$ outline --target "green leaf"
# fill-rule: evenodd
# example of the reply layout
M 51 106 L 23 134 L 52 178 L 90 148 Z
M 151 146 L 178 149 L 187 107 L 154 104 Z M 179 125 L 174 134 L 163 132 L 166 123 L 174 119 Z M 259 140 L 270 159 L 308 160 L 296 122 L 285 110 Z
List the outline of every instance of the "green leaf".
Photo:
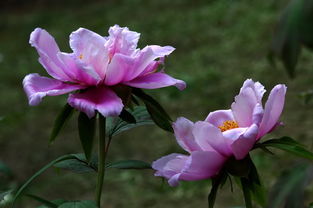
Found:
M 130 111 L 130 112 L 135 119 L 136 121 L 136 123 L 129 123 L 124 121 L 120 118 L 116 117 L 112 118 L 107 118 L 108 127 L 107 128 L 108 136 L 111 137 L 112 137 L 120 133 L 131 129 L 140 126 L 145 125 L 149 125 L 153 124 L 153 122 L 150 117 L 149 113 L 148 113 L 146 108 L 142 106 L 135 106 L 133 111 Z
M 228 176 L 228 175 L 225 171 L 221 171 L 219 175 L 214 178 L 210 179 L 212 180 L 212 186 L 210 192 L 208 196 L 208 207 L 210 208 L 214 208 L 214 206 L 218 189 L 222 182 L 226 180 Z
M 96 204 L 95 203 L 95 202 L 88 200 L 84 201 L 80 201 L 72 202 L 67 202 L 59 206 L 58 208 L 98 208 Z
M 75 159 L 75 156 L 71 155 L 64 155 L 52 161 L 48 164 L 38 171 L 23 184 L 17 191 L 14 197 L 12 206 L 12 208 L 15 202 L 24 192 L 34 180 L 49 168 L 53 166 L 55 164 L 62 161 L 70 159 Z
M 54 124 L 50 137 L 50 143 L 53 143 L 58 135 L 60 131 L 66 122 L 71 116 L 74 111 L 74 107 L 73 109 L 69 104 L 66 104 L 63 108 L 62 110 L 58 115 L 54 123 Z
M 86 157 L 89 162 L 91 157 L 92 152 L 95 134 L 96 120 L 96 116 L 95 116 L 92 118 L 88 118 L 88 117 L 85 113 L 81 112 L 80 113 L 78 119 L 78 123 L 79 135 L 82 146 Z
M 171 124 L 172 120 L 170 117 L 159 103 L 150 96 L 144 93 L 141 89 L 133 88 L 133 90 L 132 92 L 145 103 L 147 109 L 152 119 L 155 123 L 157 125 L 161 128 L 166 131 L 173 132 L 172 126 Z
M 90 162 L 86 160 L 86 158 L 84 154 L 73 154 L 74 157 L 75 155 L 75 159 L 71 159 L 62 161 L 55 164 L 54 167 L 55 167 L 71 171 L 75 173 L 82 173 L 97 172 L 97 162 L 98 162 L 96 157 L 92 157 Z
M 40 197 L 35 195 L 29 194 L 24 195 L 27 196 L 45 205 L 46 207 L 51 208 L 58 208 L 58 205 L 54 203 Z
M 312 180 L 313 166 L 309 164 L 299 164 L 290 168 L 282 173 L 274 185 L 270 193 L 270 199 L 269 197 L 267 208 L 279 208 L 285 205 L 286 208 L 295 208 L 304 207 L 304 202 L 305 188 L 309 185 Z
M 62 199 L 56 199 L 58 200 L 53 200 L 51 201 L 52 203 L 57 205 L 58 207 L 63 204 L 69 201 Z M 45 205 L 41 205 L 41 206 L 36 207 L 38 208 L 49 208 L 49 207 Z
M 243 177 L 241 178 L 240 179 L 241 183 L 241 187 L 244 195 L 244 199 L 246 207 L 247 208 L 253 208 L 252 203 L 249 187 L 251 182 L 247 179 Z
M 111 163 L 107 165 L 106 164 L 106 168 L 110 168 L 125 169 L 151 169 L 151 165 L 150 164 L 143 161 L 135 160 L 121 160 L 123 161 L 119 161 Z
M 124 107 L 120 115 L 119 116 L 122 120 L 128 123 L 136 123 L 136 120 L 134 116 L 126 110 L 125 111 Z
M 313 160 L 313 153 L 307 150 L 299 143 L 293 139 L 289 137 L 281 137 L 283 138 L 275 139 L 271 139 L 266 141 L 262 143 L 259 143 L 255 145 L 255 148 L 262 147 L 272 147 L 280 149 L 288 152 L 298 156 L 304 158 L 311 160 Z

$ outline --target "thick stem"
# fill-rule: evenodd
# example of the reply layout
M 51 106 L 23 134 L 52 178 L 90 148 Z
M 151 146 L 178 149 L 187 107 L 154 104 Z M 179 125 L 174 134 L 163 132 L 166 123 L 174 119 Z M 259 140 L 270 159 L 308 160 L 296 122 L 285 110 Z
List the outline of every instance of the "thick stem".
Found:
M 246 208 L 253 208 L 252 203 L 250 192 L 248 188 L 246 187 L 248 186 L 245 178 L 241 178 L 241 183 L 244 197 Z
M 96 191 L 96 202 L 99 208 L 101 207 L 101 196 L 104 178 L 105 169 L 106 149 L 105 137 L 106 137 L 105 133 L 106 127 L 106 118 L 99 114 L 99 135 L 98 154 L 98 175 Z

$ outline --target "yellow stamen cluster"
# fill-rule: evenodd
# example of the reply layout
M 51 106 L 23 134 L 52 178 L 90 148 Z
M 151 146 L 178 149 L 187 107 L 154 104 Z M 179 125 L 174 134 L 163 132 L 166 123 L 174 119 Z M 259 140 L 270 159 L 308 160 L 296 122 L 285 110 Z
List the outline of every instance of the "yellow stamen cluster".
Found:
M 232 120 L 228 120 L 224 122 L 223 121 L 223 125 L 217 127 L 223 132 L 231 129 L 237 128 L 239 127 L 237 122 L 236 122 Z
M 80 54 L 79 57 L 79 59 L 83 59 L 83 54 Z

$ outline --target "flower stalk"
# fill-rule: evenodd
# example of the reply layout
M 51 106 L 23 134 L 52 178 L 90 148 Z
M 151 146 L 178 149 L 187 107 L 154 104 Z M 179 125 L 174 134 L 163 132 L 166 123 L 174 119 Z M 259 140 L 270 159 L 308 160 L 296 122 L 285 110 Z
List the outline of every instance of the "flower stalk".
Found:
M 100 208 L 101 206 L 101 195 L 103 187 L 104 176 L 105 172 L 105 168 L 106 150 L 106 141 L 105 143 L 106 137 L 105 133 L 106 129 L 106 118 L 99 114 L 99 135 L 98 154 L 98 175 L 96 191 L 96 202 L 98 207 Z

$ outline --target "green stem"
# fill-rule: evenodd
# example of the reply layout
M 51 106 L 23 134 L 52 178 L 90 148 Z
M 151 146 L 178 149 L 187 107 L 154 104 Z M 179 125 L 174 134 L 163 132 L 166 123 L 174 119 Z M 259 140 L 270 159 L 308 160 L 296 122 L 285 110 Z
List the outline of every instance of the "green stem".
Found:
M 248 188 L 248 185 L 245 178 L 241 178 L 240 180 L 241 180 L 242 189 L 243 191 L 244 197 L 246 208 L 253 208 L 252 203 L 250 192 Z
M 96 202 L 99 208 L 101 207 L 101 196 L 104 178 L 105 168 L 105 164 L 106 154 L 105 150 L 106 150 L 105 138 L 106 120 L 103 116 L 99 114 L 99 131 L 98 158 L 98 175 L 96 191 Z

